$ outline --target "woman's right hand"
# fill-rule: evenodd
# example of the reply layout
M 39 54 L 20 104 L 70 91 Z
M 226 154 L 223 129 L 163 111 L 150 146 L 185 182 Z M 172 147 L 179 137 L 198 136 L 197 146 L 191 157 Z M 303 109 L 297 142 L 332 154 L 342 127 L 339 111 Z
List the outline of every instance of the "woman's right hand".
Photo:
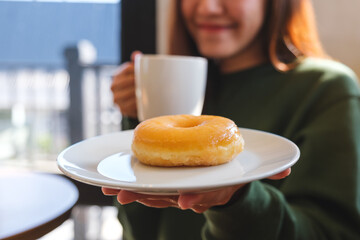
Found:
M 134 118 L 138 117 L 137 116 L 137 112 L 135 92 L 135 88 L 134 65 L 134 60 L 136 55 L 140 54 L 142 53 L 138 51 L 134 51 L 131 56 L 131 62 L 126 62 L 120 65 L 113 77 L 113 81 L 111 86 L 111 90 L 113 93 L 113 99 L 115 104 L 119 106 L 122 115 Z

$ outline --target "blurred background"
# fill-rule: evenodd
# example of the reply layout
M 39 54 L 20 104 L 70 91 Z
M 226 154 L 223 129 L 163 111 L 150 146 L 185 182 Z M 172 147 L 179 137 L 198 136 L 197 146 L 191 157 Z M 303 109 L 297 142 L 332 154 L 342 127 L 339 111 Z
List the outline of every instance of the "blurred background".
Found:
M 110 91 L 111 75 L 120 61 L 121 4 L 119 0 L 50 1 L 10 1 L 0 1 L 0 146 L 0 167 L 11 166 L 41 172 L 60 173 L 56 165 L 56 157 L 62 150 L 71 144 L 86 138 L 105 133 L 120 130 L 121 113 L 114 107 Z M 46 235 L 42 239 L 59 239 L 63 240 L 74 239 L 120 239 L 122 229 L 116 218 L 117 210 L 108 202 L 100 206 L 92 202 L 79 203 L 72 211 L 72 218 L 66 221 L 54 231 Z M 100 188 L 95 190 L 101 195 Z
M 80 2 L 74 1 L 0 1 L 0 104 L 0 159 L 11 159 L 19 161 L 25 160 L 30 162 L 41 160 L 54 160 L 59 152 L 71 143 L 71 137 L 69 124 L 71 120 L 67 115 L 70 105 L 69 84 L 70 74 L 81 74 L 81 86 L 73 86 L 83 88 L 79 93 L 83 92 L 83 96 L 75 96 L 73 100 L 85 110 L 82 115 L 84 131 L 76 131 L 84 134 L 73 141 L 79 140 L 83 137 L 89 137 L 105 132 L 119 129 L 120 116 L 118 110 L 113 108 L 112 97 L 109 91 L 110 78 L 114 66 L 119 63 L 120 49 L 120 9 L 119 1 L 89 1 Z
M 110 91 L 111 77 L 117 65 L 123 61 L 136 46 L 124 47 L 124 32 L 130 34 L 137 28 L 133 27 L 131 19 L 143 18 L 141 14 L 131 14 L 144 10 L 145 4 L 154 3 L 157 17 L 154 21 L 156 32 L 147 41 L 157 40 L 155 46 L 151 46 L 148 52 L 155 51 L 162 54 L 166 35 L 166 11 L 170 0 L 146 1 L 142 0 L 0 0 L 0 162 L 0 166 L 12 166 L 60 174 L 56 166 L 56 156 L 66 147 L 85 138 L 120 130 L 121 114 L 112 102 L 112 95 Z M 339 0 L 313 0 L 321 39 L 329 55 L 347 65 L 360 75 L 360 52 L 358 47 L 360 43 L 360 16 L 357 12 L 360 8 L 360 0 L 349 0 L 343 3 Z M 42 239 L 120 239 L 121 227 L 116 219 L 116 209 L 110 206 L 81 205 L 74 209 L 73 218 L 67 221 L 58 229 Z M 126 18 L 122 14 L 125 1 L 131 7 Z M 78 235 L 73 231 L 74 227 L 80 231 Z M 124 19 L 129 19 L 125 24 Z

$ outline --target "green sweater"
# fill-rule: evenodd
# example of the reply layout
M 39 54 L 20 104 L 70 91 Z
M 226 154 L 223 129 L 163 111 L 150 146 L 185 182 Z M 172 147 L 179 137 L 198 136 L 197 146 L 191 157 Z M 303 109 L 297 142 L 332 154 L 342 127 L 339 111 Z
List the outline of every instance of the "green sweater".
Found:
M 360 95 L 355 75 L 346 67 L 330 60 L 306 59 L 297 68 L 285 73 L 279 73 L 269 63 L 243 71 L 220 76 L 216 85 L 216 94 L 206 100 L 203 114 L 221 115 L 234 120 L 239 127 L 251 128 L 279 134 L 295 142 L 300 148 L 301 156 L 288 178 L 279 181 L 263 180 L 250 183 L 241 198 L 227 205 L 213 208 L 200 215 L 188 210 L 184 211 L 174 208 L 158 209 L 146 207 L 136 203 L 119 207 L 119 218 L 124 228 L 124 239 L 167 239 L 171 240 L 208 239 L 305 239 L 360 239 Z M 124 127 L 134 127 L 134 121 L 124 118 Z

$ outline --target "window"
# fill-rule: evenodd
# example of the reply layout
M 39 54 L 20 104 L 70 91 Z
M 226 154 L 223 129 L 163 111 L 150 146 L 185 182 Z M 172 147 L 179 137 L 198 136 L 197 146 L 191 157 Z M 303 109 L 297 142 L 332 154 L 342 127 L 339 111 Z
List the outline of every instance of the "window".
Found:
M 83 137 L 89 137 L 119 128 L 121 117 L 118 110 L 112 105 L 112 97 L 109 89 L 112 72 L 119 62 L 120 56 L 120 4 L 118 0 L 34 0 L 12 1 L 0 1 L 0 29 L 2 33 L 0 40 L 0 116 L 0 161 L 7 161 L 22 160 L 28 162 L 42 160 L 55 160 L 58 153 L 71 143 L 69 132 L 68 112 L 70 104 L 68 63 L 64 53 L 66 49 L 75 49 L 79 51 L 79 66 L 82 71 L 81 97 L 83 105 L 83 115 L 87 116 L 82 119 Z

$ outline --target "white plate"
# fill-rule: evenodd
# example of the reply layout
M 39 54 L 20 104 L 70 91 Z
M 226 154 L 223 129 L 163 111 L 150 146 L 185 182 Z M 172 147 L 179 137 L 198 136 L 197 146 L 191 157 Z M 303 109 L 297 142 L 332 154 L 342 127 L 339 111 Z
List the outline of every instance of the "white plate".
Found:
M 177 194 L 181 192 L 196 192 L 207 191 L 226 186 L 244 183 L 269 177 L 290 167 L 299 159 L 300 152 L 297 146 L 285 138 L 261 131 L 239 128 L 245 140 L 245 150 L 233 160 L 223 165 L 207 167 L 178 167 L 168 168 L 147 166 L 139 162 L 131 153 L 131 145 L 133 134 L 132 130 L 113 133 L 88 139 L 71 146 L 60 153 L 57 160 L 58 166 L 63 173 L 76 180 L 92 185 L 120 189 L 124 189 L 147 194 Z

